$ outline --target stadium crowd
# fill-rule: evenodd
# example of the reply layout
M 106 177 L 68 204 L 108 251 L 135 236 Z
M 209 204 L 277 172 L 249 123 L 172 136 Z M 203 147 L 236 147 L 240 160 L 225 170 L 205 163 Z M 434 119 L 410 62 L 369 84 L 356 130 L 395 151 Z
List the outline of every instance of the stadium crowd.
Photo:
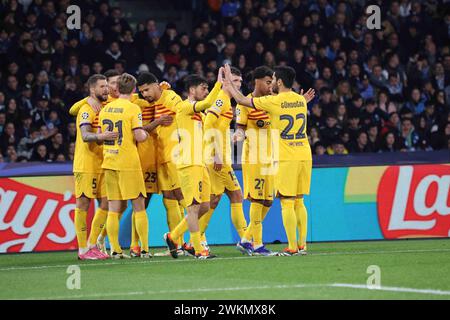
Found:
M 194 23 L 192 31 L 180 30 L 175 23 L 167 23 L 165 30 L 160 30 L 152 18 L 132 28 L 119 7 L 112 7 L 107 1 L 2 0 L 0 6 L 0 162 L 53 161 L 73 161 L 76 132 L 75 119 L 69 116 L 68 109 L 75 102 L 88 95 L 85 84 L 90 75 L 111 69 L 134 74 L 148 70 L 169 83 L 176 92 L 183 94 L 182 78 L 191 73 L 204 75 L 213 85 L 217 68 L 227 62 L 240 69 L 244 76 L 243 92 L 248 94 L 251 89 L 251 70 L 258 66 L 290 65 L 297 73 L 296 90 L 314 88 L 320 94 L 309 104 L 308 133 L 314 155 L 335 154 L 450 149 L 450 13 L 443 1 L 426 0 L 420 1 L 358 1 L 304 0 L 186 1 L 193 11 Z M 382 26 L 380 30 L 368 30 L 366 26 L 365 4 L 378 4 L 381 9 Z M 66 7 L 73 3 L 79 4 L 82 14 L 81 30 L 67 30 Z

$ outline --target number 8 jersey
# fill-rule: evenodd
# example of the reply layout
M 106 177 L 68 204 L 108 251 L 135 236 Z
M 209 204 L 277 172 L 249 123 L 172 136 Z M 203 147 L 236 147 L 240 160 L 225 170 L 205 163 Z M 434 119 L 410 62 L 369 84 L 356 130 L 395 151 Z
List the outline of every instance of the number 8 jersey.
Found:
M 312 160 L 311 150 L 306 132 L 307 110 L 307 103 L 304 97 L 292 91 L 280 93 L 274 96 L 265 96 L 252 99 L 253 105 L 256 109 L 266 111 L 270 116 L 271 121 L 274 161 Z
M 105 141 L 103 147 L 103 161 L 102 168 L 119 171 L 141 171 L 141 166 L 138 152 L 133 130 L 142 128 L 142 117 L 141 108 L 137 105 L 125 99 L 119 98 L 108 104 L 102 109 L 99 115 L 99 124 L 101 132 L 110 131 L 119 132 L 119 137 L 114 141 Z

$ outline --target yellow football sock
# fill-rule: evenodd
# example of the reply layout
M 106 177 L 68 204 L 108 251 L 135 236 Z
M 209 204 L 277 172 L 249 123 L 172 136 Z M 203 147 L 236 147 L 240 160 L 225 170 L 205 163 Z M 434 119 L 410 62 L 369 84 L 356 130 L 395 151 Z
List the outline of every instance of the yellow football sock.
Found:
M 190 235 L 191 242 L 195 250 L 196 255 L 197 254 L 199 254 L 203 251 L 203 247 L 201 246 L 200 237 L 200 232 L 198 231 L 196 232 L 191 232 Z
M 76 207 L 75 212 L 74 221 L 78 244 L 78 248 L 83 250 L 87 248 L 87 212 Z
M 244 214 L 242 206 L 242 203 L 231 203 L 231 219 L 234 226 L 239 235 L 240 238 L 242 238 L 245 232 L 247 225 Z
M 185 218 L 173 229 L 174 230 L 170 232 L 172 240 L 177 242 L 181 234 L 184 234 L 188 229 L 188 223 L 186 218 Z M 178 242 L 177 244 L 179 244 Z
M 106 226 L 107 224 L 107 233 L 111 247 L 112 252 L 121 253 L 122 253 L 122 250 L 120 246 L 119 239 L 119 213 L 109 211 L 108 214 L 107 221 Z
M 242 238 L 242 240 L 244 240 L 250 242 L 254 239 L 253 230 L 252 226 L 253 224 L 251 216 L 251 208 L 253 204 L 253 202 L 252 201 L 250 208 L 250 222 Z M 270 207 L 264 206 L 262 204 L 261 213 L 261 224 L 270 209 Z
M 178 201 L 174 199 L 171 199 L 163 198 L 163 203 L 166 209 L 167 215 L 167 221 L 170 233 L 177 225 L 178 225 L 180 217 L 180 211 Z
M 262 215 L 263 205 L 259 203 L 253 202 L 252 201 L 250 208 L 250 216 L 251 234 L 253 238 L 254 242 L 254 246 L 258 246 L 262 245 Z
M 104 228 L 107 219 L 108 211 L 100 208 L 98 208 L 95 213 L 94 217 L 91 224 L 91 229 L 89 239 L 89 244 L 91 245 L 95 245 L 97 241 L 97 238 Z
M 147 214 L 145 210 L 143 210 L 135 213 L 136 230 L 138 234 L 139 238 L 141 242 L 141 251 L 145 251 L 147 252 L 149 251 L 148 244 L 148 240 L 149 226 L 148 221 Z
M 136 229 L 136 214 L 133 210 L 132 216 L 131 227 L 131 239 L 130 248 L 140 247 L 139 246 L 139 235 Z
M 184 205 L 181 204 L 181 202 L 184 202 L 184 199 L 179 202 L 179 220 L 180 222 L 184 219 L 185 215 L 185 209 Z M 178 243 L 178 244 L 182 245 L 184 242 L 184 234 L 183 232 L 179 238 Z
M 297 236 L 296 232 L 297 226 L 297 221 L 294 207 L 295 203 L 295 199 L 281 199 L 282 217 L 283 223 L 286 233 L 289 245 L 289 250 L 297 251 Z
M 296 213 L 297 225 L 299 233 L 298 245 L 301 247 L 306 246 L 307 230 L 307 218 L 307 210 L 304 204 L 303 198 L 300 198 L 295 200 L 295 211 Z
M 106 228 L 107 230 L 106 224 L 105 224 L 101 231 L 100 236 L 103 240 L 107 235 L 107 231 Z
M 199 228 L 201 235 L 201 242 L 206 242 L 206 237 L 205 233 L 208 226 L 213 213 L 215 209 L 210 208 L 209 211 L 204 214 L 199 220 Z
M 271 207 L 265 206 L 263 206 L 262 211 L 262 220 L 263 222 L 265 218 L 269 211 Z

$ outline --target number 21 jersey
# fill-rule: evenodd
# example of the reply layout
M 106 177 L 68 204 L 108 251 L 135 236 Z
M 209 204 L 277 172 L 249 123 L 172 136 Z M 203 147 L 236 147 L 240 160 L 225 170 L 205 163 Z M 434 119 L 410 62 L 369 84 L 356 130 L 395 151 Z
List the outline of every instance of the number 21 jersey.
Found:
M 99 123 L 102 132 L 109 131 L 119 132 L 119 137 L 114 141 L 105 141 L 103 147 L 103 161 L 102 168 L 119 171 L 141 171 L 140 161 L 136 143 L 134 136 L 133 130 L 142 128 L 142 114 L 139 106 L 125 99 L 119 98 L 108 104 L 102 109 L 99 115 Z

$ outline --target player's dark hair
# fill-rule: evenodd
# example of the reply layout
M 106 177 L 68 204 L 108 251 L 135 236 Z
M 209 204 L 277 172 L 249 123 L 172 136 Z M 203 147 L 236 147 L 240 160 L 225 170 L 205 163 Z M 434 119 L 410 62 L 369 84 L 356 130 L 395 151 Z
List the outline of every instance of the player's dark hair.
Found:
M 158 81 L 157 77 L 153 74 L 149 72 L 144 72 L 140 73 L 137 79 L 137 86 L 148 84 L 158 83 Z
M 272 77 L 273 73 L 273 70 L 266 66 L 259 66 L 253 70 L 252 75 L 253 80 L 258 79 L 262 79 L 266 77 Z
M 131 94 L 136 86 L 136 78 L 128 73 L 124 73 L 119 77 L 118 82 L 118 89 L 120 94 Z
M 185 84 L 185 88 L 188 92 L 191 87 L 196 87 L 203 84 L 207 84 L 208 83 L 206 79 L 204 77 L 197 75 L 193 74 L 188 76 L 184 79 Z
M 232 74 L 238 76 L 242 76 L 242 74 L 240 70 L 237 68 L 232 66 L 230 67 L 231 73 Z
M 94 74 L 87 80 L 87 84 L 89 88 L 91 88 L 96 85 L 99 80 L 107 80 L 107 77 L 103 75 L 99 74 Z
M 284 66 L 278 66 L 274 68 L 275 77 L 277 81 L 280 79 L 285 87 L 289 89 L 293 86 L 296 77 L 296 73 L 295 71 L 292 67 Z
M 104 74 L 104 75 L 109 81 L 109 78 L 117 76 L 120 76 L 120 73 L 114 69 L 111 69 L 107 70 Z

